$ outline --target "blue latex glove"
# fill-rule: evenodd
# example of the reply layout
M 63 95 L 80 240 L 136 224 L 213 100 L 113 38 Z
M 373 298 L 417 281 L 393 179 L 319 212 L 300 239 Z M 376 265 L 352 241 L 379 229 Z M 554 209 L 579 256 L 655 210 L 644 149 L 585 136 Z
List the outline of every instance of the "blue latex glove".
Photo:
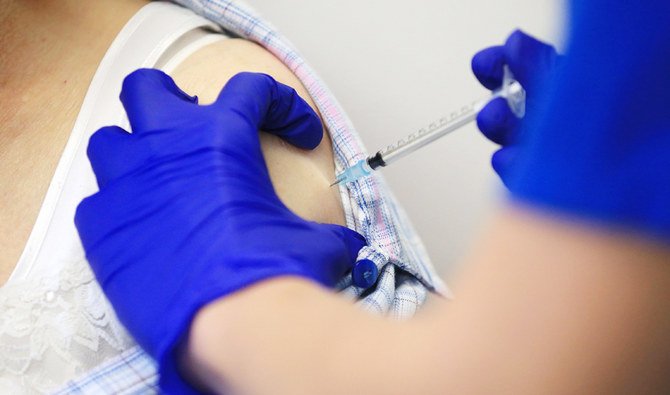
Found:
M 358 233 L 340 226 L 314 223 L 298 217 L 281 202 L 274 191 L 260 147 L 258 130 L 274 133 L 299 148 L 313 149 L 321 142 L 323 130 L 317 115 L 292 89 L 263 74 L 241 73 L 229 80 L 214 105 L 203 106 L 180 90 L 169 76 L 157 70 L 144 69 L 134 72 L 125 79 L 121 96 L 133 133 L 114 127 L 101 128 L 91 138 L 87 151 L 101 190 L 78 205 L 76 225 L 93 271 L 121 321 L 144 349 L 159 362 L 161 389 L 168 393 L 186 393 L 190 390 L 177 373 L 175 349 L 183 339 L 196 312 L 207 303 L 265 279 L 288 275 L 306 278 L 327 287 L 332 287 L 352 266 L 365 240 Z
M 618 227 L 670 241 L 670 78 L 670 1 L 613 2 L 602 0 L 573 0 L 570 5 L 571 15 L 568 46 L 562 65 L 546 90 L 546 103 L 521 139 L 521 153 L 509 180 L 510 188 L 516 200 L 587 219 L 603 225 Z
M 492 157 L 492 166 L 506 185 L 509 175 L 519 151 L 517 144 L 525 124 L 537 114 L 543 90 L 541 86 L 553 73 L 558 57 L 554 48 L 531 37 L 518 30 L 511 34 L 503 46 L 496 46 L 487 48 L 477 53 L 472 60 L 472 69 L 475 75 L 482 85 L 488 89 L 495 90 L 501 86 L 503 79 L 503 66 L 508 65 L 512 73 L 526 91 L 526 116 L 522 121 L 513 114 L 504 98 L 497 98 L 490 101 L 479 113 L 477 119 L 478 127 L 487 138 L 502 146 Z

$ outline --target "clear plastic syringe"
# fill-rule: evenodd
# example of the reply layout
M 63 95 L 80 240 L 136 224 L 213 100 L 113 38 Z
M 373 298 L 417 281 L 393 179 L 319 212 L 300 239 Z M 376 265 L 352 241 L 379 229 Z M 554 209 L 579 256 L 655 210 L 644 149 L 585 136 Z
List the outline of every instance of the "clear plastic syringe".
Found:
M 381 167 L 385 167 L 403 157 L 474 121 L 479 111 L 492 99 L 498 97 L 506 98 L 511 110 L 517 117 L 522 118 L 525 114 L 525 104 L 526 94 L 524 89 L 514 78 L 506 65 L 505 65 L 503 83 L 498 90 L 494 91 L 492 96 L 474 102 L 436 121 L 414 133 L 379 151 L 374 155 L 362 160 L 338 174 L 335 181 L 331 186 L 343 183 L 352 182 L 369 175 L 375 170 Z

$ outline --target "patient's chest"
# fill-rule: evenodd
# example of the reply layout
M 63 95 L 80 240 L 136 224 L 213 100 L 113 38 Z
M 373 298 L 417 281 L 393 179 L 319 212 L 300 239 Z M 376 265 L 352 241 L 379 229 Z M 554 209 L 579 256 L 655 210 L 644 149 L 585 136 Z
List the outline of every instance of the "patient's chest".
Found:
M 40 80 L 15 85 L 2 90 L 3 107 L 0 112 L 0 228 L 0 286 L 6 281 L 20 257 L 36 219 L 55 170 L 71 131 L 95 68 L 81 65 L 66 72 L 60 65 L 55 64 L 50 74 L 44 74 Z

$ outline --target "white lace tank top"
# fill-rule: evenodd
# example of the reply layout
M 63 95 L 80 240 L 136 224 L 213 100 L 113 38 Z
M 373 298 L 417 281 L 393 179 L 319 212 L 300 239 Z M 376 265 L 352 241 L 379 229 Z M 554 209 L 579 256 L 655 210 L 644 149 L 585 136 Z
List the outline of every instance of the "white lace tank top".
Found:
M 73 221 L 76 208 L 80 201 L 98 189 L 86 155 L 86 147 L 90 135 L 102 126 L 115 124 L 127 128 L 128 122 L 118 97 L 123 78 L 136 68 L 153 67 L 169 72 L 188 56 L 204 46 L 227 37 L 218 26 L 184 8 L 169 3 L 152 2 L 142 8 L 125 26 L 111 45 L 96 71 L 25 248 L 16 267 L 8 281 L 0 290 L 0 394 L 29 394 L 50 392 L 77 376 L 117 356 L 134 344 L 117 319 L 90 271 Z

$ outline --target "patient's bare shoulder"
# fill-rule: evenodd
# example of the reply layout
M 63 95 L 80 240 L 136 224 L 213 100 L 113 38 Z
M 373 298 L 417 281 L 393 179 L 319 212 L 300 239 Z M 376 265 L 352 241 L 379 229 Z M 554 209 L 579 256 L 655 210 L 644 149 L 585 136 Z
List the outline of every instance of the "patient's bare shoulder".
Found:
M 276 137 L 262 133 L 261 138 L 262 147 L 274 186 L 281 200 L 293 211 L 304 218 L 320 222 L 344 224 L 344 216 L 337 188 L 330 188 L 329 184 L 334 178 L 334 166 L 331 142 L 327 133 L 318 148 L 312 151 L 305 151 L 292 147 Z M 265 49 L 250 41 L 239 39 L 227 39 L 209 45 L 194 53 L 174 70 L 172 76 L 180 87 L 190 94 L 198 95 L 200 102 L 204 104 L 213 102 L 221 89 L 232 76 L 243 71 L 262 72 L 271 75 L 277 80 L 292 87 L 314 108 L 314 104 L 305 89 L 295 75 L 281 62 Z

